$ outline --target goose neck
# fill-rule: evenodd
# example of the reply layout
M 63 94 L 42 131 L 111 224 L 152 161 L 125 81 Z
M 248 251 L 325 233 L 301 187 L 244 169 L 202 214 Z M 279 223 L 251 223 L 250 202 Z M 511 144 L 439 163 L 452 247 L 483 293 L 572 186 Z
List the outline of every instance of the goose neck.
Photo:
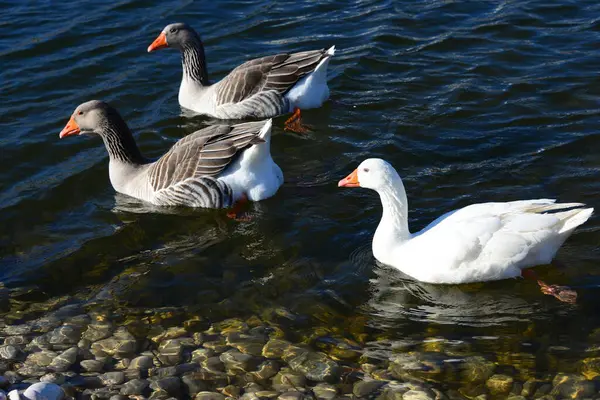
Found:
M 203 44 L 197 37 L 184 43 L 181 49 L 182 55 L 182 62 L 184 78 L 193 82 L 201 86 L 208 86 L 209 84 L 208 75 Z

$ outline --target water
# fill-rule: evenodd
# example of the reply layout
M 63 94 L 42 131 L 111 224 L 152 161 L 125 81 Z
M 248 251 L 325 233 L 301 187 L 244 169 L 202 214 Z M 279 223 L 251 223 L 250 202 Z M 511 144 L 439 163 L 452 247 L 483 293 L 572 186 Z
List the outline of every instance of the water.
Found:
M 446 343 L 469 342 L 475 351 L 507 364 L 505 353 L 527 354 L 526 370 L 560 372 L 567 364 L 547 361 L 553 347 L 567 346 L 564 358 L 579 357 L 588 344 L 588 335 L 600 326 L 597 297 L 600 280 L 600 218 L 595 216 L 572 236 L 557 255 L 566 268 L 542 267 L 536 270 L 549 282 L 572 285 L 580 294 L 578 305 L 568 306 L 540 293 L 535 283 L 518 280 L 459 286 L 439 286 L 417 283 L 374 261 L 369 244 L 381 212 L 377 196 L 367 190 L 338 190 L 336 183 L 367 157 L 381 157 L 391 162 L 403 176 L 409 197 L 411 230 L 418 230 L 443 213 L 472 203 L 546 197 L 598 206 L 600 154 L 600 79 L 599 75 L 600 3 L 592 1 L 443 1 L 401 2 L 379 1 L 267 2 L 213 2 L 125 0 L 113 3 L 86 1 L 71 3 L 9 1 L 0 16 L 1 99 L 0 240 L 0 280 L 15 292 L 9 321 L 24 321 L 57 305 L 78 304 L 137 309 L 164 307 L 195 311 L 210 319 L 249 315 L 271 307 L 284 307 L 306 317 L 306 332 L 321 327 L 362 340 L 366 352 L 389 354 L 397 340 L 440 340 Z M 176 140 L 212 121 L 183 115 L 176 101 L 181 71 L 179 55 L 174 49 L 147 54 L 146 49 L 166 24 L 182 20 L 197 28 L 206 45 L 210 76 L 217 79 L 245 60 L 269 54 L 336 46 L 337 52 L 330 64 L 331 99 L 321 108 L 303 113 L 313 132 L 305 137 L 282 132 L 284 117 L 276 118 L 272 151 L 287 180 L 275 197 L 250 207 L 251 222 L 240 223 L 229 220 L 222 211 L 157 210 L 115 193 L 108 180 L 106 153 L 99 138 L 57 138 L 76 105 L 93 98 L 108 100 L 124 115 L 145 155 L 158 156 Z

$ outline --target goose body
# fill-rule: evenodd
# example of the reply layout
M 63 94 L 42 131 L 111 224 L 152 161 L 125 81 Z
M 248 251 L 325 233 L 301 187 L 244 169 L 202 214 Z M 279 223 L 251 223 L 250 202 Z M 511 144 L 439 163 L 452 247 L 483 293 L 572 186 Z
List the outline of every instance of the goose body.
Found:
M 268 118 L 291 112 L 295 109 L 306 109 L 320 107 L 329 98 L 329 89 L 327 85 L 327 68 L 330 58 L 335 54 L 335 46 L 325 49 L 293 53 L 284 53 L 251 60 L 239 66 L 221 80 L 215 83 L 209 82 L 203 45 L 199 36 L 188 24 L 176 23 L 167 26 L 148 48 L 149 52 L 165 47 L 175 47 L 181 51 L 183 72 L 178 99 L 180 105 L 195 112 L 221 119 Z
M 83 133 L 94 133 L 101 136 L 109 154 L 109 175 L 112 186 L 118 192 L 160 206 L 178 206 L 216 208 L 228 208 L 241 198 L 257 201 L 273 196 L 284 181 L 282 171 L 272 159 L 270 151 L 271 120 L 252 122 L 234 125 L 214 125 L 195 132 L 181 139 L 172 146 L 170 150 L 156 161 L 147 160 L 141 155 L 127 126 L 115 109 L 102 101 L 90 101 L 79 106 L 61 133 L 60 137 Z
M 406 194 L 400 177 L 391 165 L 381 159 L 367 159 L 353 173 L 339 182 L 339 186 L 353 187 L 358 186 L 370 188 L 379 193 L 383 208 L 383 214 L 372 241 L 373 254 L 380 262 L 394 267 L 417 280 L 430 283 L 451 284 L 499 280 L 521 276 L 523 269 L 551 262 L 559 248 L 578 226 L 584 223 L 592 214 L 594 208 L 582 208 L 583 204 L 577 203 L 556 204 L 554 200 L 544 199 L 475 204 L 444 214 L 419 232 L 410 234 L 407 218 L 408 211 Z

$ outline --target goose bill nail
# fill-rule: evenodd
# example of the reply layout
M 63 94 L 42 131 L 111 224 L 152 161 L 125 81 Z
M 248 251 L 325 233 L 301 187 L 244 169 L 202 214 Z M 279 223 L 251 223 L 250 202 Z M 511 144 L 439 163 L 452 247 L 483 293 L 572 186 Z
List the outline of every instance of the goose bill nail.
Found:
M 358 179 L 358 173 L 356 169 L 354 171 L 345 178 L 339 181 L 338 186 L 339 187 L 360 187 L 360 185 Z
M 62 138 L 67 136 L 76 135 L 80 133 L 80 129 L 78 125 L 75 121 L 73 117 L 71 117 L 67 124 L 59 134 L 59 138 Z
M 167 44 L 166 36 L 164 32 L 161 32 L 160 34 L 148 48 L 146 51 L 151 52 L 155 50 L 163 48 L 168 47 L 168 42 Z

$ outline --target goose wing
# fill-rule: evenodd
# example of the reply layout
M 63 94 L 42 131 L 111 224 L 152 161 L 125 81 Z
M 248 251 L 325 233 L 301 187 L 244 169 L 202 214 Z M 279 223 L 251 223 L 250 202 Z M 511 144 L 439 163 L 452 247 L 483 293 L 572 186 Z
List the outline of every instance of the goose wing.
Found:
M 215 208 L 228 207 L 231 202 L 231 189 L 216 178 L 243 150 L 254 144 L 264 142 L 258 135 L 265 122 L 260 121 L 233 125 L 218 125 L 209 127 L 193 133 L 181 139 L 164 155 L 151 166 L 148 171 L 148 179 L 158 201 L 166 205 L 190 205 Z
M 445 283 L 456 283 L 502 279 L 520 275 L 521 268 L 537 263 L 551 260 L 567 235 L 566 230 L 571 224 L 570 220 L 582 210 L 580 203 L 554 204 L 554 200 L 542 199 L 500 203 L 486 203 L 472 205 L 444 215 L 433 222 L 406 244 L 408 253 L 421 255 L 421 270 L 429 275 L 424 280 Z M 413 271 L 418 275 L 419 271 Z
M 282 95 L 288 91 L 303 77 L 313 72 L 322 60 L 328 56 L 326 49 L 315 50 L 289 54 L 285 53 L 251 60 L 239 66 L 217 84 L 216 93 L 217 105 L 241 102 L 260 92 L 274 91 Z

